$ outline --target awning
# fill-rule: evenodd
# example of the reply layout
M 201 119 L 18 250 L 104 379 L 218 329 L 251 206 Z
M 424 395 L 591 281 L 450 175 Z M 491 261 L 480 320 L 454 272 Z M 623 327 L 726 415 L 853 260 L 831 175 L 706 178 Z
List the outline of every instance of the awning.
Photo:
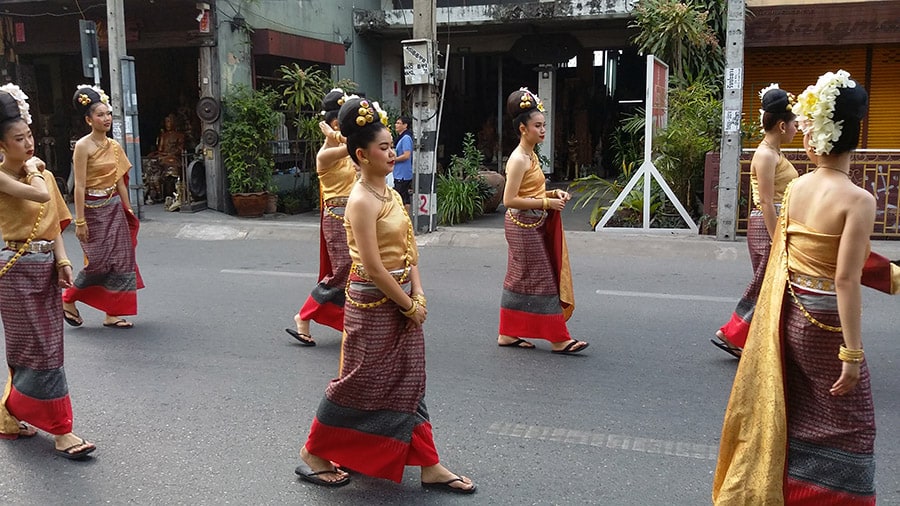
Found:
M 345 65 L 345 50 L 343 44 L 315 39 L 268 29 L 258 29 L 253 32 L 252 39 L 252 55 L 271 55 L 334 65 Z

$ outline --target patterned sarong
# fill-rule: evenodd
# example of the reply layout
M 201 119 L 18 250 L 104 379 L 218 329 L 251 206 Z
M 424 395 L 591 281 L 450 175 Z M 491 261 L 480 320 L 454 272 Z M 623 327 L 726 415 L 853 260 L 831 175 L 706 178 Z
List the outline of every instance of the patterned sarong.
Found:
M 755 210 L 750 214 L 747 233 L 747 243 L 754 276 L 745 291 L 729 321 L 720 328 L 730 343 L 740 348 L 744 347 L 748 336 L 750 325 L 764 277 L 771 246 L 771 241 L 761 211 Z
M 841 374 L 842 362 L 836 357 L 843 338 L 841 333 L 824 330 L 810 323 L 788 294 L 784 296 L 786 301 L 783 313 L 788 437 L 787 472 L 784 488 L 786 505 L 858 506 L 875 504 L 874 461 L 875 421 L 869 371 L 865 362 L 861 365 L 859 384 L 845 396 L 831 396 L 828 390 Z M 816 320 L 827 325 L 840 326 L 836 296 L 816 294 L 794 287 L 795 292 L 805 308 Z
M 3 433 L 17 433 L 16 425 L 9 415 L 52 434 L 59 435 L 71 432 L 73 416 L 64 368 L 64 355 L 62 307 L 53 252 L 24 254 L 0 280 L 0 309 L 5 335 L 6 353 L 9 375 L 0 409 Z M 0 253 L 0 266 L 4 265 L 16 252 L 4 248 Z
M 81 243 L 85 256 L 85 266 L 77 275 L 74 282 L 74 287 L 66 289 L 63 294 L 63 301 L 67 303 L 82 302 L 113 316 L 137 315 L 137 289 L 144 287 L 135 260 L 135 251 L 137 228 L 137 219 L 125 211 L 118 195 L 113 195 L 109 200 L 105 197 L 99 201 L 85 200 L 90 205 L 103 204 L 98 207 L 84 207 L 85 219 L 88 225 L 88 242 Z
M 563 263 L 567 263 L 560 221 L 557 213 L 525 212 L 516 213 L 515 222 L 508 212 L 505 218 L 505 233 L 508 244 L 508 267 L 503 286 L 501 301 L 499 333 L 508 336 L 545 339 L 551 342 L 564 342 L 571 339 L 566 324 L 574 304 L 565 304 L 561 299 L 560 280 Z M 561 240 L 561 247 L 555 247 Z
M 299 311 L 300 318 L 304 320 L 312 320 L 340 331 L 344 329 L 344 309 L 345 295 L 344 291 L 351 265 L 346 232 L 343 221 L 344 207 L 323 206 L 320 231 L 320 264 L 319 281 Z
M 404 466 L 431 466 L 439 462 L 432 435 L 432 430 L 424 400 L 426 378 L 425 365 L 424 334 L 420 325 L 407 329 L 408 319 L 400 313 L 396 304 L 389 300 L 374 308 L 359 308 L 348 302 L 345 308 L 344 333 L 340 373 L 338 378 L 331 381 L 314 419 L 306 445 L 310 453 L 364 474 L 400 482 Z M 373 284 L 354 279 L 349 290 L 350 297 L 358 303 L 372 303 L 384 296 Z M 403 289 L 410 291 L 407 283 Z

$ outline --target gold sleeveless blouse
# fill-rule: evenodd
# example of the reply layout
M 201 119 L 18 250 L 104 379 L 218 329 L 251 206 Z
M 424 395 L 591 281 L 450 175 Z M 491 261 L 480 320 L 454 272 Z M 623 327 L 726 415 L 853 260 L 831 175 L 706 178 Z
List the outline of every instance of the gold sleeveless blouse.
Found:
M 119 179 L 128 172 L 132 166 L 123 149 L 115 140 L 109 139 L 105 146 L 99 148 L 87 158 L 85 189 L 105 189 L 116 185 Z
M 774 190 L 773 203 L 778 205 L 782 203 L 785 190 L 790 182 L 798 177 L 799 173 L 787 158 L 781 153 L 780 158 L 775 168 L 774 181 Z M 760 206 L 760 200 L 758 184 L 758 179 L 755 172 L 751 172 L 750 177 L 751 192 L 754 207 Z
M 28 200 L 19 198 L 0 192 L 0 229 L 4 241 L 24 242 L 30 236 L 42 204 Z M 42 174 L 51 198 L 45 205 L 43 216 L 35 234 L 34 240 L 54 240 L 62 231 L 62 222 L 71 221 L 71 214 L 57 187 L 53 174 L 48 170 L 44 170 Z M 24 183 L 25 176 L 18 180 Z
M 523 175 L 517 196 L 523 198 L 542 198 L 546 197 L 546 178 L 541 169 L 540 163 L 536 155 L 532 155 L 532 165 Z
M 332 198 L 339 197 L 347 197 L 350 193 L 356 180 L 356 170 L 355 165 L 349 155 L 342 158 L 328 167 L 319 167 L 317 164 L 317 174 L 319 179 L 323 202 Z
M 376 219 L 376 233 L 380 257 L 385 268 L 390 271 L 404 269 L 408 260 L 410 267 L 418 264 L 418 250 L 412 230 L 412 223 L 406 212 L 399 194 L 391 188 L 390 193 L 392 198 L 389 202 L 383 203 L 380 211 Z M 351 259 L 354 264 L 363 265 L 350 220 L 345 218 L 344 224 L 347 234 L 348 247 Z

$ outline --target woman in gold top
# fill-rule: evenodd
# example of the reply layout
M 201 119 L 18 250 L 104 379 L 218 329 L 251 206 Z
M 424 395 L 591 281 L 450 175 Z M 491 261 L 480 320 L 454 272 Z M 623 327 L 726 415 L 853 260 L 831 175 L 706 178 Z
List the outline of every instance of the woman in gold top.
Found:
M 874 462 L 875 419 L 869 375 L 865 362 L 861 332 L 861 280 L 870 249 L 876 208 L 874 196 L 850 180 L 851 153 L 858 144 L 860 124 L 867 111 L 867 93 L 844 70 L 823 75 L 799 97 L 795 112 L 810 123 L 810 143 L 818 156 L 816 169 L 794 181 L 787 190 L 750 333 L 736 376 L 724 422 L 717 469 L 713 487 L 713 500 L 716 505 L 768 504 L 814 504 L 875 505 Z
M 756 302 L 764 275 L 784 191 L 788 184 L 800 174 L 781 152 L 781 145 L 791 142 L 798 130 L 796 116 L 792 111 L 794 96 L 779 88 L 777 84 L 773 84 L 759 92 L 762 103 L 761 121 L 765 136 L 752 157 L 750 172 L 751 194 L 755 208 L 750 212 L 747 234 L 747 243 L 754 275 L 729 321 L 716 332 L 717 340 L 711 340 L 717 347 L 738 358 L 746 341 Z
M 325 135 L 325 140 L 317 155 L 316 168 L 320 186 L 321 203 L 320 252 L 320 266 L 318 283 L 294 318 L 296 329 L 284 329 L 304 346 L 315 346 L 316 342 L 310 334 L 310 319 L 339 331 L 343 330 L 345 296 L 344 291 L 351 264 L 344 225 L 344 214 L 348 196 L 356 180 L 356 168 L 348 153 L 345 139 L 341 136 L 338 120 L 338 112 L 346 94 L 341 88 L 335 88 L 324 96 L 322 104 L 324 120 L 319 125 Z
M 545 133 L 544 110 L 541 100 L 525 87 L 508 96 L 507 109 L 520 136 L 519 144 L 511 154 L 506 166 L 506 182 L 503 199 L 507 210 L 505 218 L 505 232 L 509 248 L 508 267 L 502 291 L 498 342 L 498 346 L 530 349 L 536 346 L 522 338 L 537 338 L 549 341 L 553 352 L 559 354 L 576 354 L 589 347 L 587 342 L 571 339 L 566 324 L 574 309 L 574 299 L 566 245 L 560 214 L 571 197 L 567 192 L 559 190 L 547 191 L 545 178 L 534 150 L 535 145 L 543 141 Z
M 60 288 L 71 286 L 73 273 L 61 235 L 71 216 L 50 172 L 38 170 L 26 161 L 34 156 L 34 140 L 29 126 L 30 118 L 26 97 L 16 85 L 8 84 L 0 88 L 0 150 L 5 155 L 0 167 L 0 227 L 5 245 L 0 253 L 0 315 L 3 323 L 9 375 L 0 405 L 0 438 L 34 437 L 37 428 L 54 435 L 56 454 L 67 459 L 82 459 L 95 450 L 95 446 L 72 433 L 73 417 L 64 368 L 63 326 L 61 318 Z
M 130 329 L 134 325 L 119 316 L 137 314 L 137 289 L 144 288 L 135 260 L 135 251 L 139 223 L 131 208 L 128 190 L 128 171 L 131 165 L 121 146 L 106 135 L 111 127 L 112 117 L 106 94 L 101 89 L 83 85 L 76 90 L 73 100 L 74 107 L 84 115 L 86 123 L 91 126 L 91 133 L 78 140 L 73 154 L 74 170 L 75 232 L 84 252 L 86 263 L 74 281 L 74 286 L 67 289 L 63 295 L 65 321 L 74 326 L 81 326 L 83 321 L 75 303 L 81 301 L 106 313 L 102 326 L 118 329 Z
M 360 168 L 360 179 L 349 196 L 345 217 L 349 249 L 353 263 L 346 290 L 344 336 L 339 377 L 330 382 L 318 409 L 307 440 L 299 453 L 303 463 L 294 471 L 302 480 L 322 486 L 336 487 L 347 484 L 351 477 L 341 467 L 372 476 L 401 482 L 404 466 L 421 466 L 421 486 L 447 492 L 468 494 L 475 492 L 475 484 L 468 478 L 454 474 L 440 464 L 425 403 L 425 353 L 422 327 L 427 315 L 426 302 L 418 268 L 418 255 L 411 221 L 405 211 L 400 196 L 386 185 L 385 177 L 392 171 L 395 155 L 385 113 L 374 102 L 353 96 L 346 98 L 339 112 L 340 131 L 347 137 L 347 150 Z

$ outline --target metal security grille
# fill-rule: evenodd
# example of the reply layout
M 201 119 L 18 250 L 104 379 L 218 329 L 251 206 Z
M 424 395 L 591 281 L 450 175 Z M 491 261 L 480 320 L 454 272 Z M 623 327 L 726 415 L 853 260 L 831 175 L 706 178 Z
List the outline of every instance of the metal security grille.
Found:
M 900 149 L 900 98 L 897 93 L 900 88 L 900 44 L 877 46 L 872 49 L 872 67 L 870 84 L 868 88 L 870 101 L 868 117 L 868 130 L 863 147 L 870 149 Z

